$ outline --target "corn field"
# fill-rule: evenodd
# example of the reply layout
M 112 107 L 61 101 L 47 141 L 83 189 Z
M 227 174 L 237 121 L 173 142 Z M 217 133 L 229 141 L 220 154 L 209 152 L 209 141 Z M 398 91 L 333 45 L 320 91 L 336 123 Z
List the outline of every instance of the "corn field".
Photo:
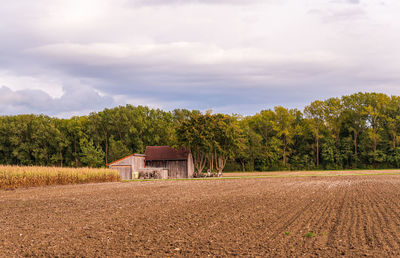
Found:
M 4 166 L 0 165 L 0 189 L 11 189 L 24 187 L 28 187 L 52 185 L 79 184 L 84 183 L 111 182 L 120 181 L 119 171 L 108 169 L 78 168 L 43 167 L 33 166 Z

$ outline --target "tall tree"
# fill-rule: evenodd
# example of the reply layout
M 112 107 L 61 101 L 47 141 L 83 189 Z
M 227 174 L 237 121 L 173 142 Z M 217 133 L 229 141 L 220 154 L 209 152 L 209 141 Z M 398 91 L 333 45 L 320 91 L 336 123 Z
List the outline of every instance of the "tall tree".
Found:
M 276 133 L 274 130 L 274 122 L 276 118 L 275 112 L 271 110 L 262 110 L 260 113 L 255 115 L 249 119 L 249 125 L 252 130 L 262 137 L 263 141 L 263 157 L 260 157 L 261 160 L 265 160 L 267 166 L 270 167 L 274 166 L 281 156 L 280 151 L 281 153 L 281 142 L 275 137 Z M 258 156 L 257 154 L 252 156 Z
M 273 122 L 273 129 L 277 132 L 277 136 L 281 139 L 282 143 L 282 162 L 285 167 L 287 164 L 287 158 L 289 153 L 288 150 L 288 146 L 293 143 L 292 142 L 294 135 L 294 130 L 293 123 L 295 119 L 294 113 L 293 115 L 294 110 L 289 110 L 283 107 L 279 106 L 275 108 L 275 119 Z
M 238 125 L 237 117 L 220 114 L 216 114 L 212 116 L 212 129 L 214 137 L 214 142 L 213 146 L 217 172 L 221 176 L 227 160 L 228 158 L 232 158 L 236 150 L 239 146 L 239 141 L 238 141 L 240 134 L 240 129 Z
M 359 159 L 358 156 L 358 147 L 359 137 L 361 133 L 365 130 L 366 126 L 366 118 L 364 113 L 365 93 L 356 93 L 358 94 L 353 94 L 349 96 L 343 96 L 342 99 L 344 108 L 343 115 L 346 127 L 352 135 L 353 142 L 354 156 L 355 162 L 357 163 Z
M 100 146 L 96 146 L 93 142 L 92 140 L 88 140 L 85 138 L 81 138 L 80 142 L 81 150 L 81 160 L 83 164 L 89 167 L 99 167 L 104 166 L 104 159 L 105 153 L 101 150 Z
M 176 130 L 177 134 L 177 144 L 185 147 L 192 153 L 195 169 L 195 173 L 197 176 L 202 173 L 206 164 L 206 159 L 207 155 L 210 151 L 210 145 L 209 140 L 210 134 L 207 120 L 209 117 L 200 113 L 190 113 L 190 118 L 181 122 Z
M 376 167 L 377 162 L 383 162 L 385 158 L 385 153 L 377 149 L 379 143 L 381 139 L 382 121 L 384 118 L 384 112 L 387 105 L 389 101 L 389 97 L 384 94 L 373 93 L 369 93 L 371 94 L 366 94 L 366 102 L 362 113 L 366 116 L 368 128 L 367 134 L 369 139 L 371 142 L 372 151 L 369 152 L 369 156 L 373 163 L 373 166 Z
M 305 107 L 304 112 L 305 115 L 307 119 L 307 123 L 308 123 L 315 140 L 315 146 L 316 166 L 319 167 L 320 157 L 319 158 L 320 150 L 320 139 L 322 135 L 322 132 L 325 126 L 324 121 L 325 103 L 322 101 L 315 101 L 310 104 L 310 105 Z

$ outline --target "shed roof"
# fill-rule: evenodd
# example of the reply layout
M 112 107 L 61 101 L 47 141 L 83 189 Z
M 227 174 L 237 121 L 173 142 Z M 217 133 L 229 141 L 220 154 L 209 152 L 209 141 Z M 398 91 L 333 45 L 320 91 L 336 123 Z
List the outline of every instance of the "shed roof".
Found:
M 130 157 L 135 156 L 145 157 L 145 155 L 143 154 L 139 154 L 136 153 L 129 155 L 125 157 L 119 159 L 115 161 L 111 162 L 105 165 L 109 166 L 121 161 L 125 159 Z
M 183 148 L 175 149 L 168 146 L 147 146 L 145 151 L 146 159 L 147 160 L 187 160 L 189 152 L 185 149 Z

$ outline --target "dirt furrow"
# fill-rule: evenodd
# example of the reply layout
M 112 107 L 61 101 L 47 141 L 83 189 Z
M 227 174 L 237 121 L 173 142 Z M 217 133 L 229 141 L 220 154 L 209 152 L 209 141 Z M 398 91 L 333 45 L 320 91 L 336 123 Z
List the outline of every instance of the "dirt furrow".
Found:
M 311 256 L 334 257 L 342 255 L 352 257 L 367 255 L 378 257 L 398 257 L 400 253 L 400 194 L 398 190 L 400 185 L 400 176 L 386 175 L 382 176 L 354 176 L 311 178 L 269 178 L 226 180 L 160 181 L 34 188 L 0 192 L 0 257 L 29 256 L 211 256 L 260 256 L 265 257 L 288 256 Z
M 375 214 L 377 218 L 378 223 L 375 224 L 379 231 L 379 234 L 378 234 L 380 242 L 382 242 L 381 246 L 387 246 L 386 251 L 396 250 L 400 250 L 399 238 L 400 240 L 400 226 L 398 214 L 395 212 L 393 212 L 392 206 L 396 206 L 394 204 L 395 200 L 390 204 L 384 196 L 386 195 L 384 191 L 380 191 L 379 188 L 371 187 L 370 191 L 374 197 L 374 201 L 372 206 Z

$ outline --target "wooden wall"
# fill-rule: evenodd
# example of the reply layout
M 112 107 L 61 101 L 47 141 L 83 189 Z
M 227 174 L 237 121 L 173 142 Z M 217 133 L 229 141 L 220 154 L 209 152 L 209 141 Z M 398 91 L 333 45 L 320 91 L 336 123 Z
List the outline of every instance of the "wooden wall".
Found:
M 133 155 L 118 161 L 110 165 L 110 168 L 119 170 L 121 179 L 126 180 L 131 180 L 132 178 L 132 172 L 138 172 L 140 168 L 141 169 L 144 168 L 145 162 L 145 157 L 141 155 L 135 156 L 137 155 Z
M 131 160 L 132 167 L 132 171 L 136 172 L 140 171 L 138 170 L 144 168 L 145 164 L 145 157 L 143 156 L 133 156 Z
M 121 179 L 124 180 L 131 180 L 132 178 L 132 167 L 128 165 L 117 165 L 115 166 L 110 166 L 111 169 L 115 169 L 119 171 Z
M 175 161 L 146 161 L 146 167 L 157 167 L 164 168 L 168 169 L 168 178 L 188 178 L 188 165 L 187 160 L 179 160 Z

